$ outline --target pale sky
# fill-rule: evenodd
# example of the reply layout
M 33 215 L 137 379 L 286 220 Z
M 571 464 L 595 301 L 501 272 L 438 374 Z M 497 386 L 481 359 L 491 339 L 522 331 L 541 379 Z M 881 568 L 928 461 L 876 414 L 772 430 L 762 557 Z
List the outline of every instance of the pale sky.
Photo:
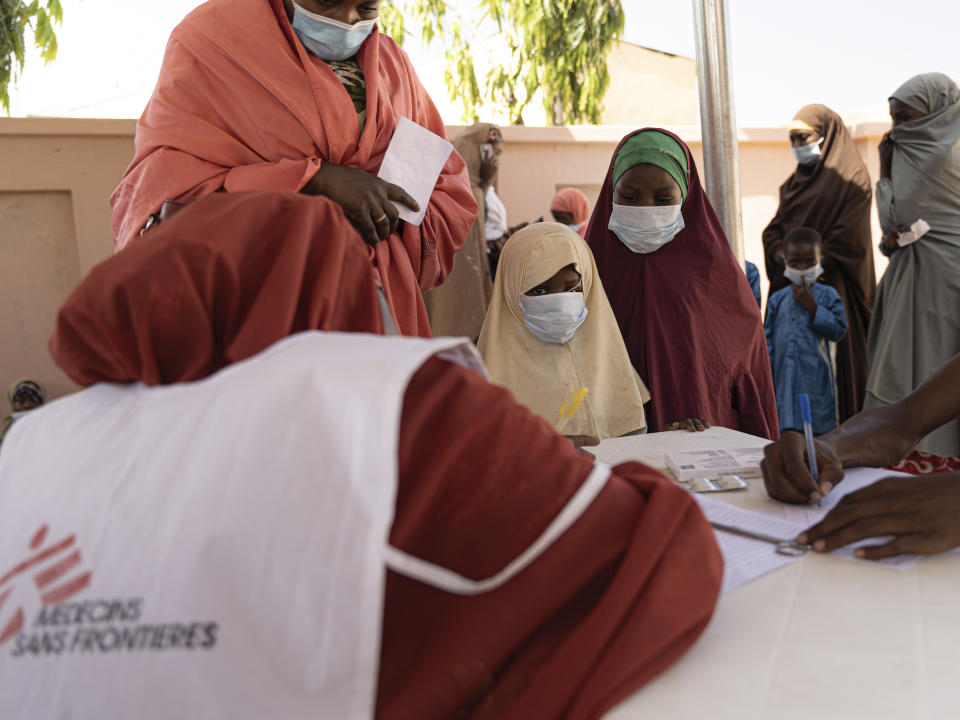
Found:
M 960 3 L 955 0 L 886 0 L 789 3 L 782 0 L 728 0 L 737 120 L 741 127 L 777 126 L 789 121 L 802 105 L 821 101 L 851 119 L 885 120 L 886 97 L 901 83 L 919 72 L 941 71 L 960 81 L 960 54 L 957 50 L 957 29 L 960 25 Z M 162 2 L 103 0 L 63 0 L 64 22 L 58 30 L 60 48 L 57 61 L 45 67 L 37 52 L 29 54 L 25 71 L 11 91 L 11 111 L 14 116 L 138 117 L 155 84 L 167 37 L 174 26 L 197 4 L 196 0 L 166 0 Z M 693 58 L 695 52 L 692 0 L 623 0 L 626 16 L 625 41 Z M 422 52 L 418 38 L 409 38 L 405 45 L 422 80 L 450 125 L 460 122 L 459 105 L 448 100 L 443 82 L 443 59 L 439 50 Z

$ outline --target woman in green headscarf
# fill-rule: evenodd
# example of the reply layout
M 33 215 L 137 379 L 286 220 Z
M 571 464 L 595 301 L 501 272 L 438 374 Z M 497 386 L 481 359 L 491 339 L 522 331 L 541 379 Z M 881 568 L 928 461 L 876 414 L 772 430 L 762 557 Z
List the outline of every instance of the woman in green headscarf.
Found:
M 773 439 L 777 437 L 777 414 L 770 366 L 760 313 L 744 274 L 738 266 L 719 221 L 702 188 L 692 156 L 682 140 L 667 131 L 651 128 L 629 134 L 617 148 L 585 235 L 628 350 L 632 364 L 653 396 L 646 413 L 651 430 L 661 431 L 678 418 L 704 418 L 710 423 Z
M 880 176 L 876 191 L 878 212 L 884 235 L 881 250 L 890 257 L 890 263 L 880 283 L 868 340 L 869 375 L 864 408 L 890 405 L 899 402 L 960 351 L 960 90 L 950 78 L 938 72 L 914 77 L 895 91 L 889 99 L 893 127 L 880 144 Z M 920 451 L 947 458 L 960 456 L 960 418 L 930 433 L 918 446 Z M 918 241 L 901 246 L 901 233 L 922 218 L 931 228 Z

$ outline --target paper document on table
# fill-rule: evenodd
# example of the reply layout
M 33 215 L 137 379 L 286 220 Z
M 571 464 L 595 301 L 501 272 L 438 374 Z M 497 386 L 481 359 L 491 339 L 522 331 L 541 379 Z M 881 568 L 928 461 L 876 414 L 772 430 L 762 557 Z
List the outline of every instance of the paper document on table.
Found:
M 394 201 L 394 205 L 398 208 L 400 219 L 418 227 L 423 220 L 427 206 L 440 173 L 453 148 L 450 142 L 406 118 L 401 117 L 385 154 L 378 173 L 378 177 L 401 187 L 418 203 L 420 210 L 415 212 L 401 203 Z
M 778 554 L 774 544 L 729 533 L 715 529 L 715 535 L 722 553 L 725 567 L 721 592 L 726 593 L 747 582 L 793 562 L 800 558 Z M 805 528 L 800 524 L 744 509 L 698 494 L 695 498 L 709 521 L 733 526 L 745 530 L 763 533 L 787 540 L 793 539 Z
M 845 496 L 871 485 L 884 477 L 902 477 L 909 478 L 913 476 L 884 469 L 868 468 L 846 469 L 844 479 L 818 505 L 790 505 L 771 500 L 757 512 L 776 519 L 781 519 L 801 526 L 801 530 L 806 529 L 822 520 L 840 501 Z M 903 555 L 876 561 L 862 561 L 877 563 L 887 568 L 901 570 L 913 566 L 920 558 L 915 555 Z M 831 555 L 851 560 L 856 560 L 853 550 L 864 545 L 884 544 L 883 538 L 872 538 L 834 551 Z

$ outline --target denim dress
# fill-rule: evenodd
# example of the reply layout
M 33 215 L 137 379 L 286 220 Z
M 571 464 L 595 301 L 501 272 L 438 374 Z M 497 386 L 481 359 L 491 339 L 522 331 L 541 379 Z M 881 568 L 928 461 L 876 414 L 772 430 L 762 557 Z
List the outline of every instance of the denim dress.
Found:
M 781 431 L 792 429 L 801 430 L 803 422 L 798 394 L 807 393 L 810 399 L 814 434 L 820 435 L 837 427 L 837 411 L 834 370 L 828 343 L 841 340 L 847 331 L 847 320 L 842 300 L 834 288 L 821 283 L 814 283 L 812 290 L 818 308 L 813 318 L 793 297 L 792 285 L 783 288 L 772 295 L 768 301 L 765 331 L 772 368 L 780 427 Z
M 752 292 L 759 308 L 761 304 L 761 292 L 759 271 L 756 265 L 755 265 L 749 261 L 745 261 L 745 273 Z

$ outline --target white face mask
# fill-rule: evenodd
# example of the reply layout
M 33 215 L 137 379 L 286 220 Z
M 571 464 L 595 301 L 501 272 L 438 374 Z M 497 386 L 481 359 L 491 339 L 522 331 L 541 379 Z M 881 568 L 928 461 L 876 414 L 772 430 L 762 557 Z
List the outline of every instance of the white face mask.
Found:
M 519 305 L 524 318 L 524 323 L 533 335 L 544 342 L 563 344 L 571 339 L 588 314 L 583 292 L 564 292 L 538 296 L 521 295 Z
M 791 146 L 791 151 L 798 164 L 806 166 L 816 163 L 821 154 L 821 146 L 823 142 L 823 138 L 812 143 L 798 147 Z
M 797 269 L 787 266 L 784 271 L 784 277 L 788 279 L 793 285 L 799 285 L 802 283 L 811 286 L 823 273 L 822 265 L 818 262 L 817 264 L 809 268 L 803 270 Z
M 635 253 L 644 254 L 654 252 L 673 239 L 685 226 L 681 211 L 681 205 L 661 206 L 630 206 L 614 204 L 610 219 L 607 227 L 616 234 L 623 244 Z
M 376 19 L 361 21 L 351 25 L 316 14 L 304 9 L 295 3 L 292 25 L 294 30 L 307 50 L 319 59 L 338 61 L 347 59 L 355 55 L 372 31 L 376 23 Z

